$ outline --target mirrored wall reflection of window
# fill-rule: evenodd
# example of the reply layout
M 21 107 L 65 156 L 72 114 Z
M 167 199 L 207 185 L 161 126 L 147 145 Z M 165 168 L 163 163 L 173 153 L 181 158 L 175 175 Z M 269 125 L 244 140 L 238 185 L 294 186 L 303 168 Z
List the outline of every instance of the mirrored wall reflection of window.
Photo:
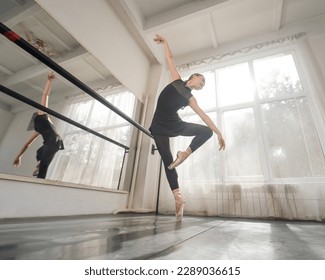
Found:
M 218 152 L 219 148 L 216 135 L 211 139 L 192 156 L 187 160 L 191 162 L 183 165 L 178 169 L 179 177 L 186 186 L 212 186 L 220 182 L 261 181 L 267 181 L 292 179 L 298 181 L 307 178 L 325 177 L 325 169 L 324 144 L 319 137 L 316 122 L 317 114 L 312 114 L 313 110 L 308 91 L 300 79 L 293 54 L 289 53 L 281 53 L 276 55 L 250 60 L 222 68 L 211 69 L 205 73 L 207 91 L 193 92 L 200 106 L 217 124 L 223 133 L 226 143 L 226 151 Z M 201 122 L 199 117 L 189 108 L 179 111 L 181 118 L 186 121 Z M 186 148 L 190 140 L 186 139 L 173 141 L 174 153 L 178 150 Z
M 53 171 L 50 175 L 52 179 L 68 182 L 107 188 L 117 189 L 119 182 L 124 154 L 124 149 L 99 137 L 74 127 L 68 124 L 62 124 L 60 130 L 65 132 L 62 135 L 65 145 L 65 149 L 61 151 L 55 159 Z M 129 123 L 102 104 L 95 100 L 74 102 L 69 106 L 68 113 L 68 117 L 81 123 L 95 131 L 124 145 L 129 146 L 132 127 Z M 136 100 L 132 93 L 126 91 L 108 95 L 106 99 L 115 106 L 132 118 Z

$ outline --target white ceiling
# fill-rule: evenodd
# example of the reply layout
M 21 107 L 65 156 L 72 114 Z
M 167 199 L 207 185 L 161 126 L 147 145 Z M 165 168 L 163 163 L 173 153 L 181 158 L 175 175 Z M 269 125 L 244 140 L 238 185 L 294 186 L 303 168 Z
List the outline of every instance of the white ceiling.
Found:
M 123 0 L 117 2 L 121 4 L 131 18 L 152 51 L 159 58 L 159 54 L 152 40 L 155 33 L 163 34 L 169 41 L 176 59 L 179 58 L 189 59 L 197 53 L 211 53 L 237 42 L 254 38 L 267 34 L 281 31 L 295 24 L 320 16 L 325 16 L 325 0 L 181 0 L 177 1 L 169 0 L 164 1 L 154 0 Z
M 291 26 L 305 26 L 310 20 L 320 19 L 324 20 L 325 14 L 325 0 L 320 0 L 151 0 L 106 0 L 122 20 L 136 41 L 152 63 L 163 62 L 164 58 L 160 46 L 155 45 L 152 39 L 156 33 L 167 37 L 177 62 L 183 62 L 213 54 L 232 45 L 262 37 L 269 34 L 291 32 Z M 47 43 L 46 51 L 53 59 L 79 79 L 94 89 L 117 80 L 112 76 L 110 70 L 105 68 L 96 58 L 96 54 L 91 54 L 79 44 L 77 40 L 65 30 L 32 0 L 1 0 L 0 20 L 9 27 L 26 39 L 28 34 L 40 39 Z M 39 99 L 45 80 L 45 74 L 50 70 L 2 36 L 0 36 L 0 83 L 35 100 Z M 73 94 L 80 91 L 61 78 L 54 85 L 51 100 L 59 99 L 64 96 Z M 0 107 L 14 111 L 21 109 L 21 103 L 0 93 Z

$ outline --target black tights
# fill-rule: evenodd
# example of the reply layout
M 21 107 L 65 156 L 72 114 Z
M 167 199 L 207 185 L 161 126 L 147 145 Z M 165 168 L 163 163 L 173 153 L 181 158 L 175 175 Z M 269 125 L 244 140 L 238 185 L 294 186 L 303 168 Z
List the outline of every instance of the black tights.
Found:
M 48 168 L 53 159 L 55 155 L 59 149 L 56 144 L 57 143 L 51 144 L 45 144 L 37 150 L 37 154 L 36 157 L 38 162 L 39 160 L 39 171 L 37 177 L 38 178 L 43 178 L 43 180 L 46 176 Z
M 171 152 L 170 145 L 169 136 L 163 135 L 153 135 L 158 151 L 161 156 L 164 166 L 167 179 L 172 190 L 179 188 L 178 181 L 178 175 L 175 169 L 169 171 L 168 167 L 173 161 L 173 156 Z M 179 131 L 178 136 L 196 136 L 192 140 L 189 146 L 193 152 L 205 143 L 213 134 L 210 128 L 206 126 L 191 123 L 187 123 L 183 122 L 182 127 Z

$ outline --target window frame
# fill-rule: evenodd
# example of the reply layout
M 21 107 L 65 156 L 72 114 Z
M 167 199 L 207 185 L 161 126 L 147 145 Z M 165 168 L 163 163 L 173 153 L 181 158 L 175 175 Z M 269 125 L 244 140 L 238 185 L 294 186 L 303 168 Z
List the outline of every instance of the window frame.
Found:
M 114 181 L 112 181 L 113 186 L 102 185 L 93 184 L 94 179 L 92 178 L 89 186 L 79 182 L 66 181 L 70 183 L 82 184 L 91 188 L 93 187 L 97 187 L 105 189 L 114 190 L 128 189 L 130 187 L 123 184 L 130 180 L 125 178 L 126 174 L 125 170 L 131 167 L 127 167 L 131 164 L 133 165 L 133 158 L 128 157 L 128 151 L 124 151 L 124 157 L 126 157 L 126 161 L 122 160 L 122 165 L 118 175 L 120 181 L 116 188 L 113 185 Z M 86 117 L 84 125 L 106 136 L 108 130 L 116 128 L 130 127 L 128 142 L 124 144 L 130 147 L 136 134 L 134 126 L 124 119 L 120 122 L 103 126 L 90 127 L 89 121 L 91 117 L 91 113 Z M 90 102 L 89 112 L 93 112 L 96 102 L 100 102 L 88 96 L 82 95 L 76 95 L 76 96 L 67 98 L 68 100 L 65 105 L 64 112 L 65 115 L 70 116 L 70 114 L 74 115 L 78 104 L 85 102 Z M 133 93 L 123 86 L 118 87 L 118 88 L 103 90 L 100 93 L 105 99 L 112 95 L 124 93 L 133 94 L 134 100 L 132 107 L 132 112 L 131 119 L 136 119 L 137 115 L 138 100 Z M 90 133 L 83 130 L 74 128 L 70 130 L 68 125 L 62 122 L 62 128 L 60 129 L 62 137 L 77 135 L 86 135 Z M 61 159 L 60 155 L 54 158 L 53 163 L 49 172 L 50 177 L 54 176 L 58 169 L 59 164 Z M 101 150 L 107 141 L 102 138 L 99 144 Z M 97 157 L 95 164 L 95 168 L 99 167 L 101 157 Z M 113 148 L 124 149 L 121 147 L 115 146 L 115 144 L 109 143 L 115 147 Z M 78 156 L 78 166 L 81 158 Z M 116 114 L 112 110 L 109 114 Z M 98 138 L 94 134 L 93 137 Z M 59 131 L 60 126 L 59 124 L 58 129 Z M 108 107 L 107 110 L 111 110 Z M 71 170 L 74 172 L 77 170 Z M 77 179 L 81 180 L 82 178 Z
M 217 125 L 222 132 L 225 125 L 223 116 L 224 112 L 252 107 L 254 115 L 256 128 L 258 136 L 258 145 L 261 162 L 262 176 L 237 176 L 235 177 L 227 176 L 226 158 L 223 152 L 219 152 L 220 170 L 219 179 L 221 180 L 215 183 L 236 183 L 240 182 L 263 183 L 291 183 L 314 182 L 325 182 L 325 176 L 319 177 L 309 177 L 279 178 L 273 177 L 271 165 L 268 153 L 268 144 L 265 130 L 262 124 L 262 117 L 261 106 L 266 103 L 299 98 L 306 98 L 310 109 L 312 119 L 315 125 L 315 128 L 319 138 L 320 145 L 324 154 L 325 148 L 325 144 L 321 114 L 315 100 L 312 96 L 312 90 L 311 83 L 304 71 L 306 71 L 303 67 L 303 58 L 300 58 L 298 54 L 297 45 L 288 45 L 270 49 L 257 51 L 253 53 L 230 58 L 224 61 L 221 61 L 188 70 L 181 73 L 182 77 L 186 77 L 195 72 L 205 73 L 210 71 L 214 72 L 214 80 L 216 83 L 216 94 L 218 95 L 218 85 L 216 79 L 216 70 L 242 63 L 248 63 L 251 78 L 253 83 L 254 97 L 254 101 L 233 105 L 219 106 L 218 96 L 216 100 L 216 107 L 204 111 L 207 113 L 217 113 Z M 299 78 L 303 88 L 302 92 L 283 95 L 280 97 L 264 98 L 262 99 L 258 97 L 253 67 L 254 60 L 275 56 L 278 55 L 291 55 L 293 59 Z M 188 116 L 196 114 L 188 111 L 180 116 Z

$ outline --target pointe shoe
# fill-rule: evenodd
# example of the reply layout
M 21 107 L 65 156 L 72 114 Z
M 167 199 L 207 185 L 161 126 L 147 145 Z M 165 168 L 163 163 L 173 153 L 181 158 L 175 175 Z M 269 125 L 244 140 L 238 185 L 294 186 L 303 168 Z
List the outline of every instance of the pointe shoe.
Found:
M 168 167 L 169 170 L 171 170 L 175 168 L 181 164 L 189 155 L 190 154 L 186 151 L 183 152 L 179 151 L 177 152 L 177 156 L 176 158 Z
M 174 194 L 175 198 L 175 212 L 176 220 L 177 222 L 181 222 L 183 217 L 184 207 L 185 203 L 185 199 L 181 194 L 180 192 Z
M 184 201 L 180 203 L 176 203 L 176 210 L 178 206 L 179 207 L 178 211 L 175 212 L 176 220 L 177 222 L 181 222 L 182 221 L 184 209 L 185 201 Z

